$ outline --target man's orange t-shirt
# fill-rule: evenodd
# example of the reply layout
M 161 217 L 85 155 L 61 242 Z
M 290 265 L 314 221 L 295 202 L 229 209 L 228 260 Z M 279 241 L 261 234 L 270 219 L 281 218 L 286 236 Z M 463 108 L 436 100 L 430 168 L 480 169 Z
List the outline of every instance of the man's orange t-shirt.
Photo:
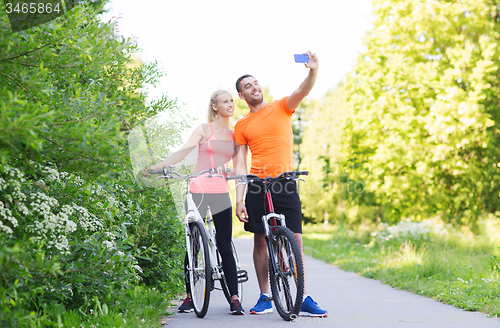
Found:
M 286 97 L 268 104 L 260 110 L 254 113 L 249 113 L 243 118 L 238 121 L 235 126 L 235 140 L 237 144 L 242 145 L 247 144 L 252 154 L 252 161 L 250 173 L 258 176 L 264 178 L 268 176 L 275 177 L 284 172 L 292 171 L 293 147 L 293 134 L 291 126 L 291 115 L 295 112 L 288 109 L 286 102 L 288 97 Z

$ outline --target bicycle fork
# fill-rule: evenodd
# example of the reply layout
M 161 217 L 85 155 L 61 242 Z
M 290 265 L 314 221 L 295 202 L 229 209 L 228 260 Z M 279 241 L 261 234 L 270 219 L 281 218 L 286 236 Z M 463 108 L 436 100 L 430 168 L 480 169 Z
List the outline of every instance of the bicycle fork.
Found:
M 185 223 L 185 228 L 186 248 L 188 259 L 188 266 L 187 271 L 190 281 L 197 273 L 197 263 L 194 262 L 196 261 L 193 257 L 193 253 L 191 247 L 192 247 L 191 242 L 191 230 L 189 224 L 196 221 L 202 221 L 199 215 L 192 210 L 188 210 L 186 215 L 184 225 Z M 190 193 L 188 193 L 186 199 L 187 205 L 188 203 L 188 208 L 192 208 L 195 206 L 194 202 Z
M 185 232 L 186 246 L 187 258 L 188 256 L 187 270 L 185 279 L 186 283 L 189 281 L 193 278 L 194 270 L 192 263 L 193 265 L 193 259 L 191 249 L 191 231 L 190 229 L 188 220 L 186 220 L 185 225 Z

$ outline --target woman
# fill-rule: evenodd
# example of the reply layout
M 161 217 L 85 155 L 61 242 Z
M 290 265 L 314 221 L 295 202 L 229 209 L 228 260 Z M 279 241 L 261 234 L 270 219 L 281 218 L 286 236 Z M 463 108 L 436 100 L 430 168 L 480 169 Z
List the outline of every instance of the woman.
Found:
M 212 94 L 208 108 L 208 123 L 203 123 L 196 128 L 187 142 L 177 151 L 173 153 L 161 162 L 148 168 L 142 170 L 146 175 L 148 170 L 158 170 L 177 163 L 186 157 L 195 147 L 199 144 L 198 159 L 194 171 L 198 172 L 212 168 L 225 167 L 231 158 L 235 158 L 235 146 L 233 132 L 229 127 L 229 118 L 234 115 L 234 100 L 227 90 L 218 90 Z M 235 314 L 244 314 L 237 292 L 237 277 L 236 264 L 232 252 L 231 244 L 232 232 L 232 210 L 226 178 L 218 177 L 208 178 L 201 176 L 191 180 L 190 187 L 194 201 L 197 205 L 201 216 L 206 217 L 207 206 L 210 206 L 217 233 L 216 238 L 217 247 L 221 255 L 223 268 L 226 279 L 231 296 L 230 313 Z M 188 281 L 186 281 L 187 297 L 177 311 L 185 313 L 194 310 Z M 185 265 L 186 270 L 187 258 L 186 254 Z

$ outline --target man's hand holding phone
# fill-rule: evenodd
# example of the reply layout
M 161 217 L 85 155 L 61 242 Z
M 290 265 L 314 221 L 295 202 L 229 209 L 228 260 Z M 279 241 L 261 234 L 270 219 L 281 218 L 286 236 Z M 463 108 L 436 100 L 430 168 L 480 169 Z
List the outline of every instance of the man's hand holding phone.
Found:
M 300 63 L 304 63 L 306 67 L 311 69 L 315 69 L 319 67 L 319 62 L 317 57 L 316 54 L 311 52 L 312 51 L 307 51 L 306 53 L 302 54 L 295 54 L 294 56 L 295 62 Z

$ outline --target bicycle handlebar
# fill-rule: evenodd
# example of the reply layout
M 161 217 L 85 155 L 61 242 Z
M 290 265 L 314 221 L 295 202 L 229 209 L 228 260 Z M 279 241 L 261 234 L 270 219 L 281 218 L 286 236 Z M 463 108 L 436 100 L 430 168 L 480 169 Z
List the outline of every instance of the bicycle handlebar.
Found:
M 164 170 L 162 169 L 160 170 L 150 170 L 146 173 L 153 174 L 164 174 Z
M 237 180 L 237 179 L 241 180 L 246 183 L 254 181 L 262 181 L 273 182 L 282 179 L 298 179 L 297 176 L 302 175 L 308 175 L 310 171 L 291 171 L 287 172 L 282 172 L 279 176 L 275 177 L 270 177 L 262 178 L 258 176 L 254 175 L 235 175 L 228 177 L 225 178 L 228 180 Z
M 218 174 L 213 174 L 217 171 L 213 168 L 209 169 L 198 172 L 195 174 L 181 174 L 173 170 L 173 166 L 168 166 L 170 167 L 160 170 L 149 170 L 148 173 L 153 174 L 163 175 L 164 178 L 173 178 L 175 177 L 169 174 L 173 174 L 179 178 L 194 178 L 202 175 L 205 173 L 211 173 L 205 177 L 223 177 L 227 180 L 240 180 L 245 183 L 247 183 L 255 181 L 274 182 L 281 179 L 291 179 L 295 180 L 300 175 L 308 175 L 310 171 L 290 171 L 281 173 L 278 177 L 270 177 L 262 178 L 258 176 L 249 174 L 250 175 L 239 175 L 225 176 Z
M 168 168 L 157 170 L 149 170 L 148 173 L 151 174 L 164 175 L 161 177 L 157 177 L 160 178 L 175 178 L 171 174 L 175 175 L 175 177 L 182 178 L 194 178 L 202 175 L 205 173 L 211 173 L 205 177 L 226 177 L 224 176 L 219 174 L 215 174 L 216 170 L 213 168 L 195 173 L 185 174 L 181 174 L 175 171 L 173 171 L 173 167 L 168 167 Z

